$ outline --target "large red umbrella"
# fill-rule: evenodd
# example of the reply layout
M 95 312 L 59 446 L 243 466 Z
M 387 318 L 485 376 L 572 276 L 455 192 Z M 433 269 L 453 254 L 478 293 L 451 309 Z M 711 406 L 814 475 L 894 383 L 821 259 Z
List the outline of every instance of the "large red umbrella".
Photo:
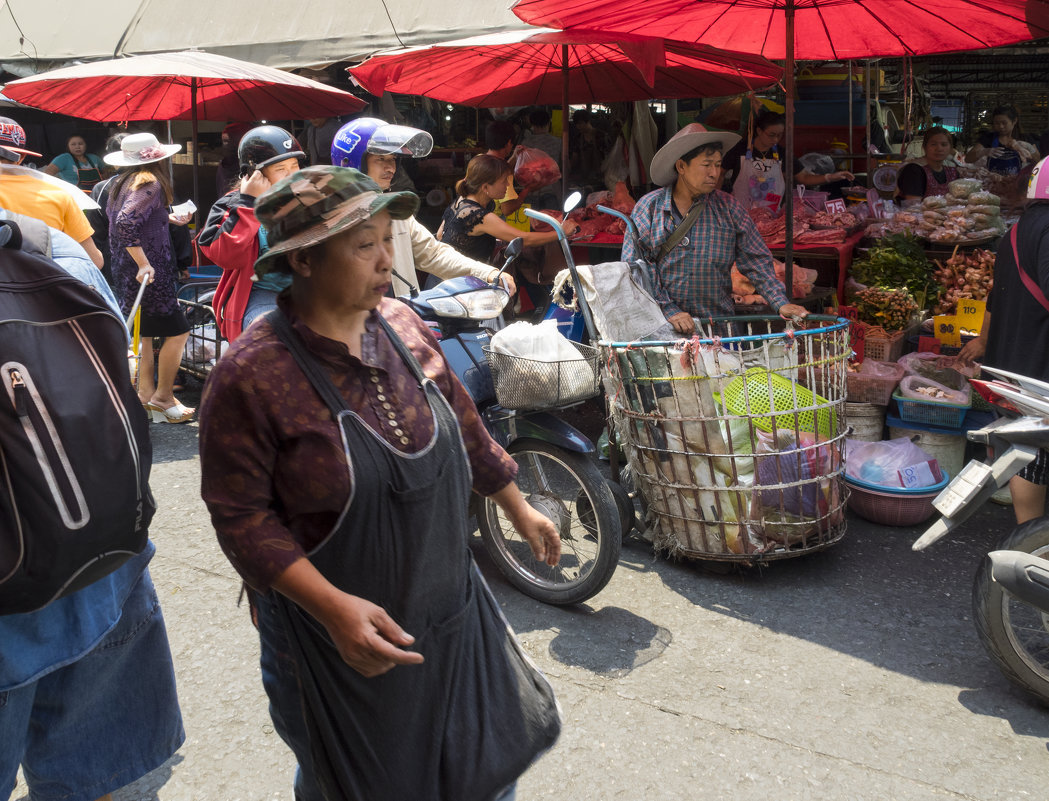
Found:
M 1049 0 L 941 0 L 924 4 L 909 0 L 517 0 L 511 10 L 529 24 L 566 28 L 595 28 L 655 36 L 673 35 L 676 39 L 746 51 L 785 60 L 786 104 L 786 164 L 793 163 L 794 59 L 816 60 L 865 58 L 926 54 L 993 47 L 1049 36 Z M 790 286 L 792 267 L 792 192 L 786 192 L 787 239 L 786 246 L 787 282 Z
M 8 83 L 4 88 L 4 96 L 35 108 L 81 118 L 107 122 L 193 120 L 193 142 L 197 142 L 197 120 L 246 121 L 336 116 L 363 109 L 364 101 L 347 92 L 287 72 L 202 51 L 184 51 L 93 62 L 47 72 Z M 198 198 L 196 165 L 198 148 L 194 147 L 194 200 Z
M 44 73 L 7 83 L 3 93 L 9 98 L 48 111 L 105 122 L 188 120 L 251 121 L 265 119 L 307 119 L 311 117 L 335 116 L 363 109 L 365 102 L 347 92 L 287 72 L 202 51 L 184 51 L 92 62 Z
M 349 71 L 363 87 L 377 96 L 384 91 L 425 96 L 444 101 L 478 107 L 553 105 L 561 103 L 567 90 L 569 103 L 632 101 L 654 97 L 669 98 L 724 96 L 767 86 L 780 78 L 783 70 L 762 57 L 660 38 L 586 30 L 538 30 L 494 34 L 381 53 Z
M 589 30 L 542 30 L 506 32 L 381 53 L 349 71 L 363 87 L 377 96 L 384 91 L 425 96 L 439 100 L 478 107 L 489 107 L 561 104 L 565 120 L 569 103 L 610 102 L 658 98 L 718 96 L 754 90 L 777 81 L 783 70 L 762 57 L 660 38 Z M 562 133 L 562 165 L 567 162 L 567 125 Z M 562 187 L 566 187 L 567 173 L 564 169 Z
M 793 58 L 809 60 L 838 60 L 924 54 L 994 47 L 1049 36 L 1049 0 L 939 0 L 922 4 L 907 0 L 517 0 L 512 9 L 516 15 L 531 24 L 562 28 L 593 28 L 669 37 L 759 54 L 772 59 L 787 59 L 793 44 Z M 787 39 L 788 19 L 793 16 L 793 37 Z

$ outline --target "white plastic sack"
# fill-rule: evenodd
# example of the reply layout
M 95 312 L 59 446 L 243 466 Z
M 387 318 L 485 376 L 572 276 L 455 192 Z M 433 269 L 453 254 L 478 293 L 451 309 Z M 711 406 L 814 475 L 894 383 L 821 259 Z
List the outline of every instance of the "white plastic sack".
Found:
M 930 460 L 939 469 L 937 460 L 919 447 L 908 438 L 904 437 L 886 441 L 870 442 L 846 439 L 846 474 L 850 476 L 872 484 L 889 487 L 903 487 L 898 471 Z
M 656 341 L 671 341 L 679 338 L 663 314 L 658 304 L 632 275 L 631 265 L 626 262 L 611 262 L 592 266 L 578 266 L 577 270 L 585 299 L 590 307 L 600 339 L 615 342 L 629 342 L 645 339 Z M 566 269 L 559 272 L 555 278 L 553 293 L 554 299 L 564 308 L 575 308 L 575 303 L 565 303 L 566 288 L 572 287 L 570 272 Z
M 546 390 L 551 403 L 556 398 L 575 397 L 588 392 L 595 382 L 594 370 L 582 354 L 560 333 L 555 320 L 545 320 L 535 325 L 523 321 L 513 323 L 495 333 L 491 340 L 491 350 L 496 353 L 517 357 L 528 361 L 517 361 L 514 380 L 520 382 L 533 382 L 537 390 Z M 570 365 L 570 369 L 551 371 L 548 364 L 578 362 Z M 540 406 L 547 405 L 538 398 L 528 405 Z M 552 384 L 550 379 L 554 376 L 558 377 Z

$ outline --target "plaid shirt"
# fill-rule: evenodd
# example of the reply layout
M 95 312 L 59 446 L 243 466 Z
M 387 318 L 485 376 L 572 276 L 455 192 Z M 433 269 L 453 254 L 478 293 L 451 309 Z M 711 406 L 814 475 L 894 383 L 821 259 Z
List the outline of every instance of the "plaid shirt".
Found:
M 624 262 L 644 256 L 649 260 L 655 298 L 667 319 L 683 311 L 701 319 L 734 315 L 730 271 L 734 263 L 775 311 L 789 302 L 782 282 L 775 276 L 771 254 L 742 204 L 726 192 L 716 191 L 696 201 L 706 204 L 692 228 L 673 250 L 657 264 L 653 263 L 661 245 L 668 238 L 682 218 L 672 203 L 672 186 L 653 191 L 640 199 L 631 214 L 639 233 L 640 253 L 629 235 L 625 238 L 622 254 Z

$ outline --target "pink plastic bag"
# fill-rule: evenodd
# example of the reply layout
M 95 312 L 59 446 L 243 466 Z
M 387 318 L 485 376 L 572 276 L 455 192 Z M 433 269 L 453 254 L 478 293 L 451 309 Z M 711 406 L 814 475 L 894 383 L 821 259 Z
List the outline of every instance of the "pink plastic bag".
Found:
M 518 151 L 514 173 L 516 180 L 521 187 L 539 187 L 554 183 L 561 179 L 561 173 L 555 160 L 549 155 L 541 150 L 535 148 L 521 147 Z

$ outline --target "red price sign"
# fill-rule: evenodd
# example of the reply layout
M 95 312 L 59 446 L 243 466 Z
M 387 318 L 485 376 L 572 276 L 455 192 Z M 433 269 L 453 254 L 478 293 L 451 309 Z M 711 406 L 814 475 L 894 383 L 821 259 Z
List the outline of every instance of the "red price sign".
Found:
M 827 200 L 825 203 L 825 210 L 829 213 L 844 213 L 846 210 L 846 205 L 844 200 L 839 198 Z
M 855 322 L 850 325 L 850 333 L 851 347 L 855 354 L 854 360 L 862 363 L 865 357 L 865 338 L 867 327 L 865 323 Z
M 848 319 L 854 322 L 858 321 L 859 317 L 857 308 L 853 306 L 839 305 L 837 310 L 838 316 Z
M 919 336 L 918 352 L 928 352 L 937 354 L 941 353 L 941 342 L 934 336 L 923 336 Z

